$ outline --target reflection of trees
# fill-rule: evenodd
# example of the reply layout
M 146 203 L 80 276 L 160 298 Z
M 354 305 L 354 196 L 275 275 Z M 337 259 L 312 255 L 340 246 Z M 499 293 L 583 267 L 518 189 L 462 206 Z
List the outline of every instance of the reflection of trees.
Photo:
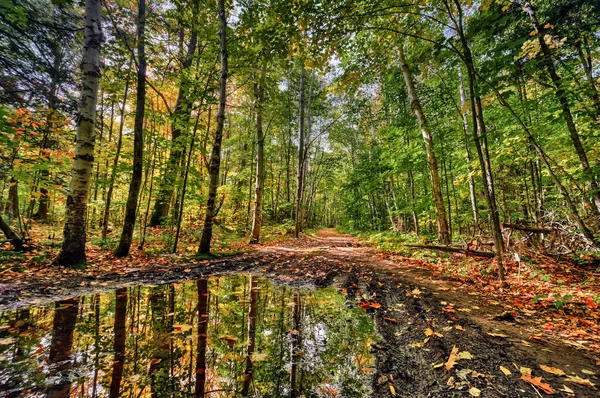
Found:
M 208 279 L 202 279 L 197 281 L 198 307 L 198 326 L 196 365 L 195 371 L 196 375 L 195 382 L 195 396 L 199 398 L 204 398 L 206 379 L 206 357 L 207 339 L 209 316 L 209 304 Z
M 112 369 L 112 374 L 109 395 L 110 398 L 115 398 L 119 397 L 121 382 L 123 374 L 123 370 L 125 359 L 126 318 L 127 309 L 128 293 L 126 288 L 116 289 L 114 329 L 114 340 L 113 345 L 114 357 Z
M 293 328 L 290 333 L 291 335 L 291 364 L 290 383 L 291 397 L 295 398 L 299 396 L 299 391 L 301 387 L 297 381 L 298 367 L 301 357 L 299 354 L 302 342 L 301 327 L 302 329 L 301 318 L 301 314 L 302 298 L 299 291 L 295 290 L 294 295 L 292 320 L 293 324 Z
M 151 392 L 151 396 L 155 398 L 169 396 L 170 385 L 169 384 L 169 372 L 167 360 L 169 359 L 170 347 L 170 336 L 167 301 L 165 297 L 165 287 L 153 287 L 150 296 L 150 305 L 152 314 L 151 325 L 153 353 L 150 363 L 149 372 Z
M 77 319 L 79 298 L 73 298 L 71 299 L 63 300 L 56 303 L 55 308 L 52 335 L 50 346 L 49 362 L 55 366 L 52 372 L 54 376 L 60 375 L 61 379 L 59 383 L 54 385 L 47 390 L 47 398 L 55 398 L 68 397 L 71 387 L 71 382 L 65 373 L 73 366 L 70 360 L 73 344 L 73 334 Z
M 258 303 L 259 299 L 258 280 L 257 276 L 250 276 L 250 298 L 248 318 L 247 348 L 246 359 L 246 368 L 244 374 L 242 393 L 243 396 L 248 396 L 251 380 L 252 382 L 253 370 L 253 365 L 252 356 L 255 350 L 255 343 L 256 327 Z
M 69 393 L 90 398 L 94 392 L 94 374 L 98 374 L 96 395 L 114 398 L 121 396 L 133 398 L 149 395 L 156 397 L 224 397 L 236 393 L 241 396 L 285 397 L 322 396 L 333 390 L 346 397 L 360 397 L 369 395 L 368 367 L 372 358 L 368 347 L 374 333 L 371 319 L 359 308 L 347 307 L 345 298 L 331 288 L 308 291 L 274 287 L 261 278 L 236 275 L 167 286 L 120 289 L 113 295 L 86 298 L 88 306 L 84 306 L 84 299 L 60 302 L 55 308 L 43 307 L 31 310 L 28 322 L 26 312 L 14 312 L 4 319 L 13 326 L 10 332 L 0 330 L 0 337 L 14 337 L 15 341 L 0 352 L 7 359 L 0 359 L 0 376 L 10 379 L 0 390 L 29 389 L 45 385 L 39 366 L 47 353 L 39 347 L 49 347 L 53 380 L 60 380 L 60 374 L 74 373 L 69 360 L 77 351 L 78 366 L 90 369 L 81 373 L 86 379 L 71 385 L 66 377 L 48 392 L 50 397 L 66 397 Z M 31 325 L 21 337 L 12 331 L 21 324 Z M 76 342 L 72 335 L 77 320 Z M 17 363 L 13 363 L 14 358 L 23 358 Z

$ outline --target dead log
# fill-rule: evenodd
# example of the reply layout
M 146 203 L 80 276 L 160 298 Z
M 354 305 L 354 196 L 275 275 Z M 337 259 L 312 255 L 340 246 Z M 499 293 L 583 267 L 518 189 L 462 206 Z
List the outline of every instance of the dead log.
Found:
M 502 223 L 502 227 L 504 228 L 508 228 L 510 229 L 522 231 L 536 233 L 551 233 L 556 231 L 554 229 L 542 228 L 538 227 L 519 224 Z
M 8 240 L 13 246 L 16 251 L 22 251 L 24 248 L 24 240 L 15 232 L 12 229 L 3 219 L 0 215 L 0 229 L 5 235 Z
M 401 246 L 419 248 L 431 250 L 437 250 L 445 252 L 455 253 L 459 253 L 467 255 L 490 258 L 494 258 L 495 254 L 491 252 L 466 249 L 456 247 L 448 246 L 433 245 L 415 244 L 404 244 Z

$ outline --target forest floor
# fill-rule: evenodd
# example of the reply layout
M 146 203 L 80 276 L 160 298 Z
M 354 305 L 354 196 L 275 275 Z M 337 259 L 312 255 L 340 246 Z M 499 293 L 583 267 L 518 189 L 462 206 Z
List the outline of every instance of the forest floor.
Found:
M 164 255 L 150 258 L 138 254 L 126 259 L 113 258 L 108 252 L 91 253 L 96 262 L 81 271 L 23 264 L 19 269 L 8 267 L 0 272 L 0 310 L 41 304 L 72 296 L 146 283 L 156 284 L 232 272 L 249 272 L 258 274 L 280 283 L 296 286 L 336 286 L 374 318 L 381 339 L 373 348 L 376 359 L 373 382 L 374 396 L 439 397 L 453 396 L 512 397 L 540 397 L 550 393 L 556 396 L 596 397 L 600 395 L 600 357 L 597 307 L 575 305 L 573 310 L 567 305 L 561 308 L 535 303 L 525 305 L 517 298 L 524 295 L 517 289 L 503 289 L 497 285 L 479 285 L 439 274 L 434 261 L 395 256 L 364 245 L 354 238 L 324 228 L 314 236 L 255 246 L 242 254 L 206 260 L 193 260 L 171 255 Z

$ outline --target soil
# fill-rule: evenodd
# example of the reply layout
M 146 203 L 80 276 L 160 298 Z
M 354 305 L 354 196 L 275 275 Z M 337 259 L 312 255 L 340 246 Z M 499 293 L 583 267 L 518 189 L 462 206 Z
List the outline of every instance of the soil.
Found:
M 259 274 L 279 283 L 295 286 L 335 286 L 347 293 L 351 305 L 359 305 L 374 318 L 381 339 L 373 347 L 376 359 L 373 387 L 375 397 L 471 397 L 540 397 L 552 388 L 554 396 L 599 397 L 600 393 L 595 387 L 600 381 L 600 362 L 593 353 L 573 348 L 560 341 L 541 340 L 536 335 L 533 322 L 526 316 L 506 312 L 503 302 L 487 300 L 455 282 L 434 277 L 428 269 L 406 262 L 388 260 L 379 251 L 361 245 L 353 238 L 325 228 L 314 237 L 260 246 L 242 255 L 201 261 L 183 261 L 165 255 L 152 267 L 112 269 L 106 272 L 74 272 L 65 270 L 66 277 L 58 278 L 23 275 L 17 280 L 5 277 L 0 285 L 0 311 L 55 301 L 59 299 L 141 284 L 157 284 L 233 272 L 247 272 Z M 559 376 L 541 369 L 540 364 L 562 370 L 567 375 Z M 452 351 L 458 352 L 459 359 L 451 366 Z M 533 383 L 522 379 L 527 367 Z

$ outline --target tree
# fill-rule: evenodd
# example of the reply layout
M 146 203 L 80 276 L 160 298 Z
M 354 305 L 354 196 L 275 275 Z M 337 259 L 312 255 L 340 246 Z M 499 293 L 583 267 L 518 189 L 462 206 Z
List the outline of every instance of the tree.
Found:
M 430 131 L 418 97 L 411 72 L 404 55 L 403 44 L 400 44 L 398 48 L 399 59 L 410 100 L 412 110 L 418 121 L 425 144 L 431 179 L 433 198 L 436 214 L 438 234 L 438 239 L 441 244 L 449 244 L 451 240 L 448 227 L 442 192 L 437 159 L 435 153 L 433 137 Z
M 198 251 L 199 254 L 205 254 L 210 253 L 210 249 L 213 231 L 214 218 L 217 216 L 220 206 L 216 206 L 216 199 L 219 182 L 221 158 L 221 148 L 225 118 L 225 112 L 227 97 L 228 62 L 227 41 L 227 23 L 224 0 L 218 0 L 218 9 L 220 25 L 220 29 L 219 33 L 220 39 L 221 70 L 219 86 L 219 99 L 216 130 L 213 138 L 209 172 L 209 186 L 207 203 L 204 224 L 200 243 Z
M 63 233 L 64 237 L 61 250 L 55 260 L 55 264 L 69 266 L 85 262 L 86 231 L 87 206 L 94 159 L 96 110 L 100 72 L 100 50 L 103 39 L 101 4 L 101 0 L 85 0 L 85 16 L 83 57 L 81 65 L 82 73 L 82 84 L 78 110 L 76 144 L 72 178 L 67 199 L 66 218 Z
M 133 169 L 126 207 L 125 216 L 120 242 L 114 254 L 120 257 L 128 256 L 131 245 L 136 219 L 138 205 L 138 201 L 142 179 L 143 165 L 143 150 L 144 122 L 146 95 L 146 74 L 145 37 L 146 9 L 145 0 L 139 0 L 138 5 L 137 38 L 137 68 L 138 66 L 137 80 L 136 111 L 134 125 L 134 148 Z
M 264 62 L 260 76 L 260 80 L 255 85 L 256 126 L 256 140 L 257 144 L 256 161 L 255 195 L 253 211 L 253 217 L 250 243 L 259 243 L 260 237 L 260 231 L 262 224 L 262 213 L 264 186 L 265 167 L 264 162 L 264 147 L 265 135 L 263 131 L 264 94 L 264 88 L 266 80 L 266 62 Z
M 305 159 L 304 148 L 305 144 L 304 140 L 305 112 L 305 76 L 306 74 L 304 65 L 301 66 L 300 87 L 299 116 L 298 155 L 297 182 L 295 213 L 295 237 L 298 238 L 300 233 L 302 230 L 302 205 L 303 203 L 302 198 L 304 190 L 304 168 L 305 164 L 304 159 Z

